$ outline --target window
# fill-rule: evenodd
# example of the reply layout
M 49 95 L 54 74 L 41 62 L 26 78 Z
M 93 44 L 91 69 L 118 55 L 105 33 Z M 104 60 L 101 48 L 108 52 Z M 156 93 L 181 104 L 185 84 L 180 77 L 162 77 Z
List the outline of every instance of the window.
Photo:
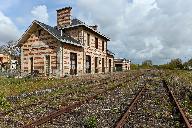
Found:
M 38 30 L 38 37 L 41 35 L 41 31 L 43 30 Z
M 90 46 L 90 34 L 87 34 L 87 46 Z
M 98 38 L 95 38 L 95 48 L 98 49 Z
M 102 42 L 102 51 L 104 51 L 104 44 L 105 44 L 103 40 Z

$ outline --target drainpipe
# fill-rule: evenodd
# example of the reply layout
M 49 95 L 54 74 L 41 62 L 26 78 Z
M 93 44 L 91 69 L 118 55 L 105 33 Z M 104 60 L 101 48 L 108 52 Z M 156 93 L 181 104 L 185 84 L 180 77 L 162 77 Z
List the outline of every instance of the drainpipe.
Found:
M 64 71 L 63 65 L 64 67 L 63 58 L 63 43 L 61 43 L 62 53 L 61 51 L 62 55 L 61 57 L 62 57 L 61 61 L 62 59 L 62 69 L 61 67 L 62 71 L 62 78 L 64 75 L 63 76 L 64 72 L 63 69 Z M 61 38 L 63 35 L 63 31 L 64 30 L 60 29 L 61 34 Z
M 84 30 L 83 33 L 83 75 L 85 73 L 84 66 L 85 59 L 84 61 L 85 58 L 84 53 L 84 45 L 85 47 L 84 40 Z
M 63 60 L 63 44 L 61 44 L 62 46 L 62 78 L 64 75 L 63 76 L 64 72 L 63 69 L 64 71 L 63 65 L 64 67 Z
M 61 38 L 63 36 L 63 32 L 61 28 L 60 32 L 61 30 Z

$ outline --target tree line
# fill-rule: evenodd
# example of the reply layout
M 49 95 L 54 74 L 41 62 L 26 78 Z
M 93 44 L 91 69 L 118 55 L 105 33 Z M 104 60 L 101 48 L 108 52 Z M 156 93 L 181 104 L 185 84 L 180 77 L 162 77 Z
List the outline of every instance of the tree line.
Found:
M 20 56 L 20 49 L 21 48 L 17 47 L 17 42 L 15 41 L 9 41 L 0 46 L 0 53 L 2 53 L 10 56 L 12 60 L 13 59 L 14 59 Z
M 181 62 L 183 61 L 179 58 L 175 58 L 177 59 L 171 59 L 171 61 L 166 64 L 157 65 L 153 65 L 152 60 L 146 60 L 141 63 L 143 64 L 131 64 L 131 69 L 163 69 L 178 70 L 192 70 L 192 58 L 185 62 Z

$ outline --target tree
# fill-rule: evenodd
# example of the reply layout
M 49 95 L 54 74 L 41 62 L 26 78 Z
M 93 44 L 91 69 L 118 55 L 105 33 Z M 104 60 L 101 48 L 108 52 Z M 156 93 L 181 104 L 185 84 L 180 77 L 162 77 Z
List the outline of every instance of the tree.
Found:
M 189 67 L 192 67 L 192 58 L 187 62 Z
M 146 60 L 142 62 L 141 68 L 147 69 L 145 68 L 151 68 L 153 66 L 152 61 L 153 60 Z
M 131 70 L 135 70 L 139 69 L 139 65 L 137 64 L 132 64 L 130 65 L 131 69 Z
M 192 69 L 192 57 L 191 59 L 183 64 L 184 69 L 188 70 L 191 69 Z
M 17 47 L 17 42 L 15 41 L 9 41 L 4 44 L 6 45 L 2 45 L 0 48 L 0 52 L 2 52 L 6 54 L 10 55 L 11 58 L 14 59 L 20 56 L 20 49 L 21 48 Z
M 176 59 L 172 59 L 171 62 L 168 63 L 168 64 L 169 69 L 173 69 L 171 70 L 176 69 L 183 69 L 183 67 L 182 60 L 178 58 Z

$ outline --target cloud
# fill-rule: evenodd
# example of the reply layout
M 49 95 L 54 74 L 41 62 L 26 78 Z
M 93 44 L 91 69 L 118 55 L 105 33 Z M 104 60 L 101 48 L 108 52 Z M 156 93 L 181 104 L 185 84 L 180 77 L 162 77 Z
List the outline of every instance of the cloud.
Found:
M 119 57 L 124 57 L 132 59 L 135 62 L 140 62 L 146 59 L 152 59 L 156 64 L 168 62 L 172 58 L 176 58 L 178 57 L 183 59 L 187 57 L 191 57 L 192 45 L 192 7 L 192 0 L 185 0 L 185 2 L 182 0 L 123 0 L 96 0 L 92 1 L 88 0 L 77 0 L 77 6 L 79 9 L 77 16 L 89 24 L 96 24 L 100 26 L 100 31 L 105 34 L 111 38 L 111 42 L 109 42 L 109 48 Z
M 18 29 L 9 17 L 5 16 L 0 10 L 0 45 L 1 45 L 6 42 L 12 40 L 17 40 L 20 34 L 20 33 Z
M 47 11 L 47 7 L 44 5 L 40 5 L 33 7 L 33 9 L 31 10 L 31 14 L 32 14 L 34 20 L 38 20 L 45 23 L 48 23 L 48 20 L 49 16 Z
M 16 5 L 21 1 L 19 0 L 2 0 L 0 6 L 0 10 L 2 11 L 6 11 L 6 10 L 11 8 L 12 7 Z

